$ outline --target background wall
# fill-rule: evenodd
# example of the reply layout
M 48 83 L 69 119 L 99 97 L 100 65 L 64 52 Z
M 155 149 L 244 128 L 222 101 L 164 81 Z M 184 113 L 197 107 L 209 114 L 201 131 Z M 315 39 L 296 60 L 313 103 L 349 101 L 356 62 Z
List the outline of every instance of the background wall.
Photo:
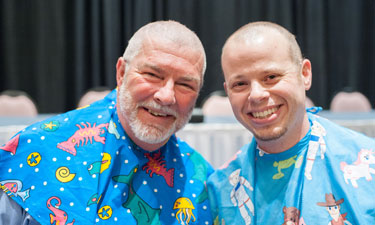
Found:
M 127 41 L 138 28 L 151 21 L 172 19 L 181 22 L 196 32 L 201 39 L 206 49 L 208 66 L 205 79 L 205 84 L 198 100 L 198 106 L 201 106 L 203 98 L 213 91 L 222 89 L 223 78 L 220 63 L 221 48 L 228 36 L 241 26 L 251 21 L 263 20 L 272 21 L 284 26 L 296 35 L 305 56 L 312 61 L 313 75 L 313 87 L 307 94 L 315 103 L 327 109 L 334 94 L 346 87 L 359 91 L 366 95 L 375 108 L 375 0 L 194 0 L 0 0 L 0 91 L 7 89 L 18 89 L 28 92 L 36 102 L 41 113 L 57 113 L 75 108 L 80 97 L 87 89 L 97 86 L 116 87 L 115 63 L 126 47 Z

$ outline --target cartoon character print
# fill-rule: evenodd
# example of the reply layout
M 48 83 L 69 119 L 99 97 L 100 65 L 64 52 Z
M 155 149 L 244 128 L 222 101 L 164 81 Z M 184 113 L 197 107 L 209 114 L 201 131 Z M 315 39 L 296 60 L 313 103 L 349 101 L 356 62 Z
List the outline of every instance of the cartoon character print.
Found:
M 241 215 L 244 220 L 245 224 L 247 225 L 251 224 L 251 218 L 247 211 L 247 209 L 251 212 L 254 217 L 254 206 L 252 201 L 250 197 L 247 193 L 245 189 L 245 187 L 253 192 L 253 188 L 250 184 L 244 177 L 240 176 L 241 169 L 238 169 L 231 173 L 229 177 L 229 182 L 233 187 L 233 188 L 230 194 L 230 198 L 234 206 L 238 206 Z
M 284 223 L 281 225 L 306 225 L 304 221 L 303 217 L 300 217 L 300 212 L 297 208 L 293 207 L 288 207 L 284 206 L 283 208 L 284 218 Z
M 22 182 L 19 180 L 2 180 L 4 181 L 0 181 L 0 189 L 1 189 L 10 197 L 19 197 L 24 201 L 28 198 L 30 197 L 30 188 L 25 190 L 21 191 L 23 186 Z
M 33 152 L 29 154 L 26 160 L 28 165 L 31 167 L 35 167 L 35 166 L 39 165 L 40 161 L 41 163 L 42 158 L 41 154 L 38 152 Z
M 178 209 L 178 211 L 176 214 L 176 218 L 181 225 L 187 225 L 191 222 L 190 221 L 194 222 L 196 219 L 192 211 L 195 208 L 193 204 L 189 198 L 184 197 L 180 197 L 174 202 L 174 206 L 173 209 Z
M 112 217 L 112 215 L 113 211 L 111 207 L 107 205 L 106 205 L 102 207 L 98 210 L 98 214 L 99 218 L 101 218 L 103 220 L 107 220 Z
M 285 160 L 275 161 L 272 166 L 277 168 L 277 173 L 273 175 L 272 179 L 276 180 L 280 179 L 286 175 L 282 172 L 282 170 L 287 169 L 293 166 L 293 164 L 295 168 L 300 168 L 302 164 L 303 160 L 303 156 L 299 156 L 295 155 Z M 259 145 L 255 148 L 257 148 L 259 156 L 262 157 L 266 154 L 268 154 L 259 147 Z
M 93 194 L 90 198 L 87 203 L 87 207 L 88 206 L 95 204 L 98 204 L 102 196 L 101 194 L 100 197 L 98 193 L 94 193 L 96 194 Z
M 285 169 L 286 169 L 294 165 L 295 163 L 295 168 L 299 168 L 301 165 L 303 157 L 301 155 L 296 161 L 297 155 L 295 155 L 288 159 L 279 161 L 275 161 L 273 164 L 274 167 L 277 167 L 278 173 L 274 174 L 273 177 L 274 180 L 279 179 L 283 177 L 284 177 L 284 173 L 280 170 Z
M 48 132 L 54 132 L 60 127 L 60 123 L 57 121 L 51 121 L 47 122 L 41 124 L 41 129 L 42 129 Z
M 87 145 L 87 143 L 89 140 L 91 145 L 92 143 L 92 139 L 103 144 L 105 144 L 105 137 L 103 137 L 99 136 L 105 132 L 106 131 L 102 128 L 107 128 L 109 123 L 101 124 L 97 126 L 95 122 L 91 127 L 91 125 L 88 121 L 86 126 L 86 124 L 82 122 L 81 125 L 83 126 L 82 128 L 79 124 L 75 124 L 79 129 L 66 141 L 59 143 L 58 142 L 57 148 L 58 148 L 71 154 L 75 156 L 76 154 L 76 146 L 78 147 L 83 145 L 83 144 Z
M 162 159 L 165 158 L 161 156 L 161 151 L 159 150 L 158 152 L 154 153 L 144 153 L 145 157 L 149 160 L 141 169 L 146 170 L 146 173 L 150 173 L 149 174 L 152 179 L 153 174 L 159 175 L 163 177 L 169 187 L 173 187 L 174 179 L 174 168 L 172 168 L 167 170 L 165 166 L 165 160 Z
M 111 119 L 109 123 L 108 130 L 109 133 L 115 135 L 116 140 L 117 139 L 120 139 L 120 135 L 117 129 L 117 126 L 115 122 Z
M 95 162 L 89 165 L 87 169 L 90 175 L 98 174 L 103 172 L 108 169 L 111 163 L 111 159 L 112 159 L 111 155 L 108 153 L 103 153 L 102 160 L 100 161 Z
M 112 177 L 113 180 L 117 182 L 127 184 L 129 189 L 128 193 L 128 197 L 126 201 L 121 205 L 125 208 L 130 210 L 130 212 L 138 224 L 147 225 L 160 225 L 160 209 L 154 209 L 149 205 L 137 194 L 133 188 L 133 179 L 138 170 L 138 164 L 131 171 L 128 175 L 120 175 Z
M 0 149 L 4 150 L 5 151 L 11 152 L 14 156 L 15 155 L 19 142 L 19 140 L 20 134 L 18 134 L 5 144 L 4 146 L 0 147 Z
M 57 169 L 55 173 L 55 176 L 57 180 L 63 183 L 66 183 L 71 181 L 75 178 L 76 174 L 75 173 L 71 173 L 68 167 L 62 166 Z
M 322 160 L 324 159 L 324 155 L 326 151 L 326 145 L 325 141 L 323 137 L 326 136 L 326 131 L 324 127 L 319 123 L 317 121 L 313 121 L 313 124 L 311 128 L 311 135 L 308 148 L 307 155 L 307 160 L 305 170 L 305 176 L 308 180 L 312 180 L 312 176 L 311 173 L 319 147 L 320 147 L 320 156 Z
M 48 199 L 46 204 L 48 209 L 51 210 L 53 214 L 50 213 L 50 223 L 53 224 L 55 223 L 57 225 L 73 225 L 75 221 L 75 219 L 70 223 L 66 224 L 68 217 L 67 213 L 59 208 L 61 204 L 61 199 L 55 196 L 53 196 Z M 51 201 L 56 199 L 57 203 L 54 205 L 52 205 Z
M 349 165 L 345 162 L 340 162 L 340 167 L 343 172 L 344 178 L 346 183 L 348 184 L 349 179 L 350 180 L 353 187 L 358 188 L 358 185 L 357 180 L 362 177 L 365 177 L 367 181 L 373 180 L 371 174 L 375 174 L 375 169 L 371 168 L 369 164 L 375 164 L 375 155 L 374 157 L 375 152 L 371 150 L 363 149 L 362 148 L 358 154 L 357 160 L 353 163 L 354 164 Z
M 329 225 L 343 225 L 347 224 L 348 225 L 352 225 L 346 218 L 347 213 L 341 214 L 340 211 L 340 203 L 341 205 L 344 201 L 344 199 L 339 199 L 341 200 L 336 201 L 334 195 L 331 193 L 327 194 L 325 194 L 325 202 L 318 202 L 317 205 L 325 207 L 332 219 L 328 224 Z

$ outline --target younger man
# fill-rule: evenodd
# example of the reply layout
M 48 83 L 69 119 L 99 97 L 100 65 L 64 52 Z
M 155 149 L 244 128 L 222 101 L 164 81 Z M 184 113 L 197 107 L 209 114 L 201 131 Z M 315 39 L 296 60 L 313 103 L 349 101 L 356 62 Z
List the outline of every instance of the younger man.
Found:
M 252 142 L 242 148 L 230 163 L 210 176 L 208 184 L 211 204 L 216 221 L 222 224 L 260 224 L 264 225 L 287 224 L 375 224 L 375 183 L 373 179 L 375 159 L 375 141 L 361 134 L 339 126 L 314 114 L 318 109 L 305 110 L 305 91 L 311 87 L 311 62 L 303 57 L 294 36 L 281 26 L 268 22 L 256 22 L 245 25 L 228 38 L 223 48 L 222 57 L 222 66 L 225 78 L 224 87 L 230 100 L 235 116 L 254 136 Z M 333 223 L 330 212 L 321 207 L 327 196 L 335 196 L 341 201 L 340 210 L 334 210 L 347 216 L 341 218 L 342 223 Z

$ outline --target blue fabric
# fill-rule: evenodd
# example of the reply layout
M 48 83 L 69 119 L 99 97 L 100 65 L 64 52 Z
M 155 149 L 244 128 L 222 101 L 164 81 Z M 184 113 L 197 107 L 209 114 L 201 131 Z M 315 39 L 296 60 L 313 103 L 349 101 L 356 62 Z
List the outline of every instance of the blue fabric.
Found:
M 353 131 L 339 126 L 325 119 L 308 112 L 310 124 L 310 129 L 306 136 L 296 145 L 287 151 L 277 154 L 267 154 L 257 147 L 255 138 L 250 144 L 243 147 L 233 159 L 211 175 L 208 182 L 209 193 L 215 224 L 260 224 L 264 225 L 285 224 L 289 221 L 295 221 L 289 224 L 375 224 L 375 140 Z M 328 210 L 338 210 L 337 219 L 333 218 Z M 241 187 L 235 187 L 241 182 Z
M 184 142 L 174 136 L 161 148 L 153 152 L 145 151 L 134 144 L 127 135 L 120 124 L 116 111 L 116 89 L 103 100 L 97 102 L 88 107 L 71 111 L 32 125 L 17 134 L 5 145 L 1 147 L 4 151 L 0 151 L 0 180 L 1 188 L 41 224 L 143 224 L 211 224 L 212 222 L 205 184 L 207 178 L 213 171 L 212 167 L 196 152 Z

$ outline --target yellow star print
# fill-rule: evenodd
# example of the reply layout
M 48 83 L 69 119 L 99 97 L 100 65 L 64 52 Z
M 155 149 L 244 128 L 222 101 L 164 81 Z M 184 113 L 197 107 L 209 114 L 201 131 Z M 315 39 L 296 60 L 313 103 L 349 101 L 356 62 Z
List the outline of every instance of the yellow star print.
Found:
M 47 124 L 48 123 L 43 124 L 45 125 L 45 128 L 47 128 L 51 130 L 52 130 L 54 126 L 58 126 L 55 124 L 54 125 L 52 121 L 51 121 Z

